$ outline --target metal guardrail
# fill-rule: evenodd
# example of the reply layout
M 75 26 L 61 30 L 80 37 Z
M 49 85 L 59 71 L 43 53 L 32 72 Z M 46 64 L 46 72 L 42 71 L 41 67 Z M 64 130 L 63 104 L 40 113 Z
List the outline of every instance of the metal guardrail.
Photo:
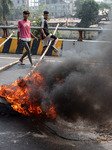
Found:
M 83 37 L 82 34 L 83 36 L 83 31 L 96 31 L 101 32 L 105 30 L 109 30 L 110 29 L 105 29 L 91 28 L 73 28 L 63 27 L 59 27 L 58 30 L 72 31 L 78 31 L 79 32 L 79 36 L 78 41 L 83 41 Z M 0 29 L 3 29 L 4 34 L 3 35 L 4 38 L 8 37 L 7 30 L 8 29 L 17 29 L 17 26 L 0 26 Z M 31 27 L 31 29 L 37 29 L 38 30 L 42 28 L 38 27 Z M 49 30 L 55 30 L 55 27 L 49 27 Z
M 99 31 L 108 30 L 110 29 L 105 29 L 91 28 L 73 28 L 63 27 L 59 27 L 58 30 L 65 30 L 76 31 L 80 31 L 78 30 L 83 31 Z M 17 26 L 0 26 L 1 29 L 4 29 L 2 28 L 7 29 L 17 29 Z M 38 30 L 42 28 L 38 27 L 33 27 L 32 25 L 31 29 L 38 29 Z M 49 30 L 53 30 L 56 28 L 54 27 L 49 27 Z

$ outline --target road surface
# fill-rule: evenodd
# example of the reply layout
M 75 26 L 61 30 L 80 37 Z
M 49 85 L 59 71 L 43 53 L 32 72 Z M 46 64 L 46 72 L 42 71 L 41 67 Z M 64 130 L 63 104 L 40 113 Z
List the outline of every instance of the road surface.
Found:
M 107 129 L 106 127 L 101 130 L 96 128 L 94 125 L 87 124 L 81 121 L 77 122 L 78 123 L 68 122 L 63 120 L 58 117 L 55 121 L 49 121 L 45 122 L 37 121 L 33 121 L 32 118 L 27 117 L 20 115 L 8 115 L 4 116 L 0 116 L 0 150 L 112 150 L 112 143 L 111 130 L 108 131 L 108 134 L 106 133 Z M 14 82 L 17 78 L 21 76 L 24 77 L 30 72 L 31 68 L 30 64 L 28 60 L 25 60 L 26 65 L 22 66 L 18 64 L 2 72 L 0 72 L 0 85 L 7 84 Z M 19 59 L 21 55 L 1 54 L 0 55 L 0 67 L 2 67 Z M 45 57 L 46 61 L 50 61 L 53 62 L 57 61 L 60 63 L 63 59 L 64 58 L 50 57 Z M 39 56 L 33 56 L 33 61 L 39 60 Z

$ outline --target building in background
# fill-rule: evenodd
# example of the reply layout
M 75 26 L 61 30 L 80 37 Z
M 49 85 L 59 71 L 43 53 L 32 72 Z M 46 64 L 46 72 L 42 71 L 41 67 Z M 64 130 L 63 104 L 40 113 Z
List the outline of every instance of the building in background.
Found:
M 75 14 L 75 0 L 31 0 L 31 3 L 32 7 L 36 8 L 41 6 L 43 7 L 43 11 L 45 10 L 49 11 L 50 15 L 50 18 L 56 18 L 67 17 L 71 16 Z
M 103 0 L 103 2 L 112 4 L 112 0 Z
M 100 4 L 100 3 L 104 1 L 102 0 L 95 0 L 96 2 Z
M 13 3 L 15 8 L 20 8 L 22 6 L 26 8 L 30 7 L 29 6 L 29 0 L 12 0 Z
M 112 4 L 112 0 L 95 0 L 96 2 L 101 3 L 101 2 L 108 3 Z
M 30 6 L 35 9 L 36 8 L 39 6 L 39 1 L 37 0 L 30 0 Z

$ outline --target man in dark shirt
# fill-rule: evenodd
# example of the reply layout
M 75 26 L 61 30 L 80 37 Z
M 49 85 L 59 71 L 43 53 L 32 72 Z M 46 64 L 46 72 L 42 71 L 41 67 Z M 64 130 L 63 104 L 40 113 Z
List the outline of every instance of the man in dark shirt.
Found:
M 48 44 L 50 40 L 54 40 L 54 45 L 51 47 L 53 47 L 55 52 L 58 54 L 59 51 L 55 48 L 57 47 L 55 47 L 58 41 L 58 38 L 55 36 L 49 33 L 47 20 L 49 16 L 49 12 L 48 11 L 44 11 L 44 19 L 43 19 L 41 24 L 41 28 L 40 32 L 41 30 L 41 35 L 43 42 L 43 49 L 42 54 L 43 54 L 48 45 Z

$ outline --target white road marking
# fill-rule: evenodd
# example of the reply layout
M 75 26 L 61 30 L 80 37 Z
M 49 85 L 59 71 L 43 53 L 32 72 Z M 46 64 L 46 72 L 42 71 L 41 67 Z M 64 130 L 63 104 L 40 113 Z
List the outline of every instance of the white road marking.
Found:
M 50 62 L 62 62 L 62 60 L 53 59 L 49 58 L 46 58 L 45 61 Z M 16 60 L 20 59 L 20 57 L 16 58 L 18 57 L 0 57 L 0 59 L 5 59 Z M 39 59 L 33 58 L 31 59 L 35 61 Z
M 0 59 L 16 59 L 16 60 L 20 58 L 10 57 L 0 57 Z

